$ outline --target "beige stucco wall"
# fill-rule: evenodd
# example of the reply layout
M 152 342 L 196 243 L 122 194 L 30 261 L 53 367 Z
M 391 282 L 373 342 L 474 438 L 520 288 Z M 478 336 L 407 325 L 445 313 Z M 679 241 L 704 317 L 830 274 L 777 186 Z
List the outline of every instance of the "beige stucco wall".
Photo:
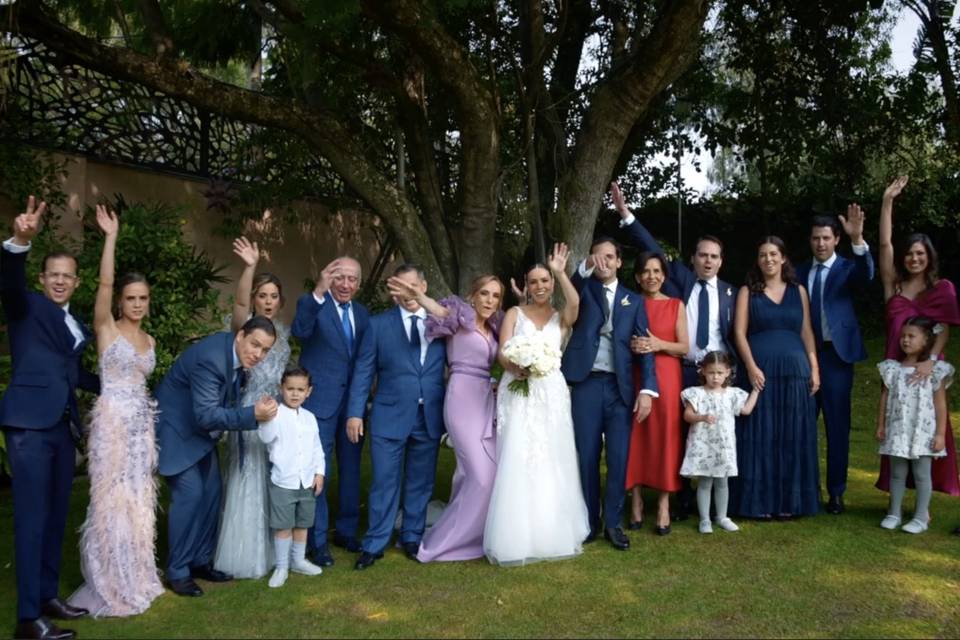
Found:
M 224 273 L 232 282 L 222 287 L 221 299 L 226 305 L 233 292 L 234 282 L 242 270 L 242 265 L 232 252 L 232 240 L 214 232 L 222 220 L 219 213 L 207 211 L 204 193 L 209 185 L 207 181 L 91 161 L 81 156 L 65 156 L 69 161 L 67 173 L 62 179 L 63 189 L 68 197 L 67 210 L 60 212 L 63 230 L 79 233 L 81 212 L 105 198 L 113 200 L 114 194 L 122 194 L 126 202 L 160 201 L 184 207 L 188 240 L 209 254 L 217 263 L 227 265 Z M 297 206 L 298 218 L 307 222 L 284 221 L 283 215 L 273 215 L 247 223 L 244 232 L 247 237 L 257 242 L 263 254 L 258 270 L 269 271 L 279 276 L 284 284 L 287 304 L 280 317 L 288 322 L 292 320 L 296 297 L 303 292 L 304 279 L 315 279 L 324 266 L 336 256 L 347 254 L 358 257 L 366 274 L 377 255 L 378 247 L 374 230 L 379 224 L 378 219 L 353 211 L 332 213 L 318 203 L 302 203 Z M 22 210 L 24 203 L 11 203 L 0 200 L 3 226 L 8 230 L 14 215 Z

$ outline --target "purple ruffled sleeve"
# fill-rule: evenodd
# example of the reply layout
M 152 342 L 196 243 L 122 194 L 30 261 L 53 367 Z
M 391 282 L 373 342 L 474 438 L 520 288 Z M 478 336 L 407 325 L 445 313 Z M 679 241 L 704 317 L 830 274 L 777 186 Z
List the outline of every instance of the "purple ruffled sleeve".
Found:
M 439 304 L 446 308 L 449 312 L 447 316 L 442 318 L 429 314 L 424 324 L 427 337 L 432 339 L 451 336 L 462 328 L 468 331 L 473 331 L 476 327 L 476 315 L 473 307 L 457 296 L 449 296 L 439 301 Z

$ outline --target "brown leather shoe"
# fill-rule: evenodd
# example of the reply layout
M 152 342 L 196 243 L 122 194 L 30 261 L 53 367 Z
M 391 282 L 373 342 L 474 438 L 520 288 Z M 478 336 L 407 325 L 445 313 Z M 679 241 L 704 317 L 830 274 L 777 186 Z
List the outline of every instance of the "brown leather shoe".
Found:
M 68 629 L 61 629 L 45 617 L 41 617 L 32 621 L 26 622 L 20 622 L 16 625 L 14 633 L 14 639 L 63 640 L 71 640 L 76 637 L 76 633 Z
M 89 614 L 88 610 L 70 605 L 59 598 L 54 598 L 43 603 L 41 607 L 42 615 L 51 618 L 63 620 L 70 620 L 79 618 Z

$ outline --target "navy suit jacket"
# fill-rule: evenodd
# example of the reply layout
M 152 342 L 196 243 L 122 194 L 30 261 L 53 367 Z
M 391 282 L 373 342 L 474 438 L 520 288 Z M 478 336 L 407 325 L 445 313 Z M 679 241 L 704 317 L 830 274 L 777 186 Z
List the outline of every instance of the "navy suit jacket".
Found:
M 166 476 L 176 475 L 195 464 L 215 447 L 217 441 L 213 432 L 228 430 L 253 430 L 258 428 L 253 406 L 240 407 L 234 384 L 234 332 L 220 332 L 207 337 L 192 345 L 179 356 L 158 387 L 155 394 L 158 402 L 159 416 L 156 432 L 159 448 L 159 474 Z
M 655 372 L 653 354 L 634 355 L 630 350 L 630 340 L 633 335 L 647 336 L 648 323 L 642 297 L 618 283 L 612 310 L 614 371 L 623 402 L 632 408 L 636 397 L 633 376 L 633 364 L 636 360 L 640 366 L 640 388 L 659 393 Z M 574 384 L 583 381 L 589 376 L 596 358 L 600 342 L 600 332 L 606 317 L 606 299 L 602 283 L 594 277 L 584 278 L 575 271 L 572 281 L 580 296 L 579 314 L 562 358 L 562 372 L 569 383 Z
M 827 274 L 823 287 L 822 301 L 834 348 L 842 360 L 851 364 L 867 358 L 854 305 L 854 291 L 867 287 L 874 276 L 874 261 L 868 250 L 861 257 L 855 254 L 852 260 L 839 255 Z M 799 265 L 797 271 L 797 280 L 806 288 L 813 264 L 812 260 Z
M 299 363 L 310 373 L 313 386 L 316 390 L 303 405 L 321 420 L 328 420 L 337 414 L 347 394 L 359 347 L 370 323 L 369 311 L 361 304 L 352 300 L 354 323 L 354 347 L 352 355 L 348 349 L 337 304 L 329 292 L 324 295 L 325 301 L 322 305 L 317 302 L 311 291 L 298 298 L 296 313 L 290 332 L 300 340 L 302 348 Z
M 717 282 L 720 314 L 720 330 L 728 354 L 736 358 L 737 354 L 732 337 L 733 321 L 738 288 L 718 278 Z M 669 261 L 669 275 L 663 286 L 663 293 L 668 296 L 680 298 L 686 306 L 698 278 L 691 268 L 679 261 Z M 625 228 L 637 248 L 643 251 L 651 251 L 666 257 L 661 246 L 637 219 Z
M 64 309 L 42 294 L 27 290 L 25 266 L 28 252 L 15 253 L 2 248 L 0 252 L 0 297 L 7 317 L 12 367 L 10 383 L 0 402 L 0 425 L 24 429 L 45 430 L 59 424 L 67 408 L 75 426 L 80 427 L 75 391 L 78 387 L 99 394 L 99 378 L 81 368 L 81 357 L 92 336 L 89 330 L 74 316 L 83 333 L 83 341 L 74 348 L 75 339 L 66 325 Z
M 358 352 L 356 366 L 351 383 L 347 416 L 352 417 L 364 417 L 367 400 L 375 377 L 378 383 L 370 411 L 368 434 L 393 439 L 407 439 L 416 423 L 419 401 L 422 397 L 427 431 L 433 438 L 440 438 L 445 429 L 443 417 L 445 351 L 445 340 L 435 339 L 429 343 L 424 364 L 419 365 L 419 356 L 411 348 L 399 307 L 395 307 L 372 317 Z

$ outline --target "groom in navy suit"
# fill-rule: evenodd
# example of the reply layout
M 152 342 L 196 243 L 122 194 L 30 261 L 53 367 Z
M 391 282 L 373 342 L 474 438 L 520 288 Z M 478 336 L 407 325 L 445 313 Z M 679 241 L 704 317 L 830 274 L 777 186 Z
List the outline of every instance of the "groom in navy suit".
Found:
M 333 543 L 352 552 L 360 552 L 360 544 L 356 537 L 359 525 L 361 456 L 363 441 L 351 442 L 346 435 L 346 413 L 349 385 L 356 360 L 357 351 L 369 324 L 369 313 L 365 306 L 353 300 L 361 281 L 361 265 L 351 257 L 339 257 L 325 267 L 313 291 L 305 294 L 299 299 L 291 331 L 301 342 L 300 364 L 309 372 L 317 392 L 310 395 L 303 406 L 316 416 L 328 469 L 336 451 L 338 486 L 338 509 Z M 325 568 L 335 563 L 328 546 L 329 514 L 327 500 L 328 482 L 316 500 L 315 520 L 310 539 L 312 561 Z
M 229 581 L 232 577 L 212 567 L 221 503 L 221 482 L 216 445 L 224 430 L 256 430 L 259 422 L 271 420 L 277 413 L 277 401 L 269 397 L 260 398 L 254 406 L 240 407 L 240 401 L 245 373 L 264 358 L 276 339 L 276 332 L 271 320 L 261 316 L 253 316 L 237 333 L 223 332 L 209 336 L 191 346 L 178 357 L 156 390 L 159 414 L 156 432 L 159 448 L 159 471 L 170 487 L 171 501 L 168 513 L 168 558 L 166 576 L 171 590 L 181 596 L 200 596 L 203 592 L 193 579 L 199 578 L 215 582 Z M 240 459 L 242 465 L 243 451 L 241 446 Z
M 370 489 L 368 527 L 355 568 L 362 571 L 381 558 L 390 540 L 402 493 L 403 515 L 400 542 L 408 558 L 415 560 L 425 527 L 427 506 L 433 491 L 439 442 L 445 429 L 443 419 L 445 344 L 444 340 L 428 340 L 424 331 L 425 311 L 414 298 L 396 298 L 397 306 L 373 317 L 360 346 L 349 396 L 347 431 L 351 441 L 357 442 L 364 433 L 363 422 L 368 397 L 375 377 L 377 385 L 368 419 L 373 478 Z M 406 264 L 398 267 L 393 275 L 425 293 L 428 285 L 419 266 Z
M 47 203 L 36 206 L 34 196 L 29 197 L 26 212 L 14 219 L 14 237 L 4 242 L 0 258 L 0 299 L 7 316 L 12 368 L 10 383 L 0 402 L 0 420 L 12 473 L 18 622 L 13 635 L 17 638 L 71 639 L 75 632 L 57 627 L 48 618 L 73 619 L 89 612 L 68 605 L 58 597 L 61 555 L 74 472 L 75 454 L 72 433 L 79 430 L 80 423 L 74 390 L 78 387 L 98 394 L 99 380 L 81 368 L 81 356 L 92 335 L 70 310 L 70 300 L 78 284 L 76 258 L 62 252 L 45 256 L 40 277 L 43 293 L 29 292 L 26 281 L 26 259 Z
M 815 337 L 822 385 L 816 396 L 818 411 L 823 413 L 827 442 L 827 485 L 829 496 L 825 510 L 837 516 L 845 510 L 843 499 L 847 479 L 851 422 L 851 396 L 853 385 L 854 364 L 867 358 L 854 305 L 854 293 L 867 287 L 874 276 L 874 262 L 863 237 L 864 213 L 857 204 L 848 206 L 847 217 L 815 216 L 811 225 L 810 245 L 815 259 L 800 264 L 797 269 L 797 279 L 809 292 L 811 322 Z M 852 245 L 853 260 L 843 257 L 835 253 L 840 240 L 841 224 Z
M 582 488 L 588 510 L 591 532 L 586 541 L 594 540 L 599 532 L 601 501 L 599 464 L 601 451 L 606 443 L 607 480 L 603 501 L 603 535 L 617 550 L 629 549 L 629 540 L 620 527 L 622 505 L 626 494 L 625 484 L 628 452 L 634 416 L 641 420 L 649 414 L 652 400 L 658 393 L 653 354 L 634 355 L 629 347 L 632 336 L 647 336 L 648 325 L 643 300 L 639 295 L 617 283 L 617 271 L 622 264 L 619 245 L 611 238 L 597 238 L 591 248 L 591 255 L 579 267 L 572 280 L 580 296 L 579 314 L 562 359 L 562 373 L 572 386 L 571 401 Z M 640 393 L 635 393 L 632 367 L 636 359 L 640 365 Z

